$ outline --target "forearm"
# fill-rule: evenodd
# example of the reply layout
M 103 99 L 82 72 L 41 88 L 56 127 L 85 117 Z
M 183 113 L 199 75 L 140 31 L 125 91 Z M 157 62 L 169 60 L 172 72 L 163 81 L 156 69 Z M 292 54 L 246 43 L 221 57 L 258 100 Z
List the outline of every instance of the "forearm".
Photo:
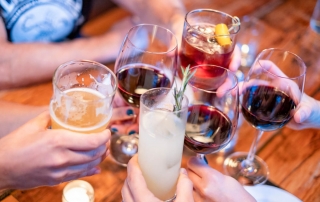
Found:
M 31 106 L 13 103 L 4 101 L 0 101 L 0 132 L 0 139 L 11 132 L 21 126 L 25 123 L 31 119 L 35 117 L 44 111 L 48 109 L 48 106 Z
M 76 39 L 71 41 L 58 43 L 25 43 L 15 44 L 5 41 L 0 42 L 0 50 L 1 54 L 0 61 L 0 71 L 1 75 L 0 80 L 0 89 L 9 89 L 7 88 L 17 87 L 48 80 L 52 78 L 55 69 L 61 64 L 68 61 L 73 60 L 85 59 L 98 61 L 99 62 L 106 62 L 115 59 L 119 49 L 121 40 L 115 38 L 123 37 L 124 36 L 119 36 L 115 33 L 109 33 L 108 36 L 86 38 Z
M 185 17 L 184 16 L 186 13 L 186 9 L 182 1 L 178 0 L 164 0 L 160 1 L 156 0 L 151 0 L 147 1 L 141 0 L 129 0 L 131 1 L 123 0 L 114 0 L 112 1 L 131 12 L 134 15 L 140 17 L 142 23 L 152 23 L 164 26 L 171 26 L 177 15 Z

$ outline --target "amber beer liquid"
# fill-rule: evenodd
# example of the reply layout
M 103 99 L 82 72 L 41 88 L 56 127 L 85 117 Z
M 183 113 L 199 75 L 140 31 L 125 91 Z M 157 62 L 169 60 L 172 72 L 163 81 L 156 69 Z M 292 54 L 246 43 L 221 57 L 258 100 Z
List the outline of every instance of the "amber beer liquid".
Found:
M 50 105 L 51 125 L 52 129 L 66 129 L 72 131 L 84 133 L 89 133 L 100 132 L 104 130 L 107 126 L 111 117 L 112 111 L 112 106 L 107 106 L 109 102 L 105 102 L 106 97 L 99 92 L 95 90 L 88 88 L 72 88 L 63 92 L 63 96 L 62 94 L 56 95 L 56 99 L 51 101 Z

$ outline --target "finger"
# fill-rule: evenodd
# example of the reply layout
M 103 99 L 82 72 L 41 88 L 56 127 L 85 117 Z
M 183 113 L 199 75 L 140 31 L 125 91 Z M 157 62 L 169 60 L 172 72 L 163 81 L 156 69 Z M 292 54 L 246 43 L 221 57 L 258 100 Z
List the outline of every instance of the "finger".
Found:
M 25 124 L 24 124 L 23 128 L 25 128 L 26 131 L 35 131 L 35 130 L 39 131 L 47 129 L 50 124 L 50 120 L 51 120 L 50 116 L 49 111 L 44 111 L 36 117 L 32 119 Z M 27 127 L 28 130 L 26 130 Z
M 193 186 L 197 191 L 200 186 L 201 188 L 201 183 L 202 179 L 201 178 L 198 174 L 193 172 L 192 170 L 188 169 L 188 176 L 191 181 L 192 181 L 193 185 Z
M 126 130 L 126 134 L 131 135 L 138 134 L 139 130 L 139 128 L 138 124 L 132 124 L 134 125 L 129 125 Z
M 137 134 L 139 130 L 139 128 L 138 124 L 127 123 L 125 124 L 114 124 L 109 127 L 111 127 L 110 130 L 115 133 L 122 135 L 130 135 Z
M 193 200 L 192 192 L 193 188 L 193 184 L 189 178 L 188 179 L 188 174 L 186 170 L 183 168 L 181 168 L 177 186 L 177 197 L 175 201 L 178 202 L 182 202 L 193 201 L 192 198 Z
M 234 72 L 237 71 L 241 63 L 241 53 L 240 48 L 236 45 L 233 52 L 231 61 L 229 65 L 229 69 Z
M 56 175 L 57 176 L 61 176 L 63 177 L 58 177 L 57 178 L 59 182 L 66 181 L 73 179 L 77 179 L 82 177 L 89 176 L 100 173 L 101 171 L 99 167 L 98 169 L 98 166 L 101 162 L 102 159 L 100 158 L 85 164 L 69 166 L 67 167 L 63 167 L 55 171 Z
M 93 168 L 97 166 L 102 162 L 103 158 L 104 157 L 100 157 L 96 159 L 87 163 L 81 164 L 76 165 L 76 164 L 73 165 L 68 167 L 68 175 L 70 175 L 84 172 L 88 171 Z
M 111 136 L 111 132 L 107 129 L 101 132 L 97 133 L 86 134 L 82 134 L 65 130 L 57 129 L 59 130 L 52 130 L 60 137 L 58 137 L 54 139 L 59 142 L 58 144 L 62 145 L 62 146 L 71 150 L 84 150 L 84 151 L 88 150 L 92 150 L 97 148 L 102 145 L 105 145 L 109 140 Z M 57 134 L 58 133 L 63 133 L 61 134 Z
M 121 95 L 120 95 L 118 91 L 117 91 L 114 98 L 113 103 L 112 103 L 114 108 L 126 106 L 128 106 L 125 102 Z
M 202 199 L 200 195 L 199 195 L 197 191 L 193 190 L 193 198 L 195 202 L 202 202 L 205 200 L 203 199 Z
M 132 192 L 133 200 L 136 201 L 155 201 L 153 202 L 159 201 L 149 190 L 142 174 L 138 161 L 138 155 L 134 155 L 130 160 L 128 164 L 127 170 L 128 172 L 127 180 L 126 180 L 128 184 L 129 190 L 134 190 L 134 192 Z
M 65 178 L 60 181 L 61 182 L 59 183 L 64 182 L 77 179 L 88 176 L 90 176 L 101 173 L 101 169 L 98 167 L 94 167 L 89 170 L 79 173 L 74 173 L 76 174 L 66 176 Z
M 82 164 L 87 163 L 102 157 L 102 156 L 106 155 L 107 150 L 107 146 L 108 145 L 104 144 L 95 149 L 87 151 L 78 151 L 68 150 L 65 155 L 69 156 L 70 161 L 69 159 L 68 163 L 73 164 Z
M 123 201 L 128 202 L 134 202 L 133 197 L 129 188 L 128 183 L 127 185 L 127 180 L 125 180 L 124 184 L 121 191 L 122 199 Z
M 210 174 L 210 170 L 212 169 L 213 170 L 205 161 L 197 157 L 191 157 L 188 162 L 187 165 L 188 169 L 195 173 L 196 174 L 201 178 L 203 178 Z
M 236 94 L 232 92 L 238 92 L 238 88 L 234 88 L 236 87 L 236 82 L 228 77 L 224 82 L 217 90 L 217 96 L 221 98 L 222 97 L 228 93 L 231 92 L 233 94 Z
M 133 119 L 136 114 L 135 109 L 131 107 L 117 107 L 119 108 L 114 108 L 113 111 L 112 116 L 110 122 L 111 123 L 124 121 Z

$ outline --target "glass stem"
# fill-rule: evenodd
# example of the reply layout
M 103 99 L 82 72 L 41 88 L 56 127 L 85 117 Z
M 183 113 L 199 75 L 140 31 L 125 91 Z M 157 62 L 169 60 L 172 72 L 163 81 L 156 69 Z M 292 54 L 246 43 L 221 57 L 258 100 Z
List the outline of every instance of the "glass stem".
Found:
M 206 158 L 204 154 L 198 154 L 197 152 L 197 157 L 202 160 L 206 162 L 206 164 L 208 164 L 208 160 Z
M 254 140 L 252 144 L 246 160 L 246 163 L 250 165 L 250 163 L 251 165 L 253 161 L 255 156 L 258 143 L 263 133 L 263 131 L 259 130 L 257 130 L 257 132 L 254 138 Z

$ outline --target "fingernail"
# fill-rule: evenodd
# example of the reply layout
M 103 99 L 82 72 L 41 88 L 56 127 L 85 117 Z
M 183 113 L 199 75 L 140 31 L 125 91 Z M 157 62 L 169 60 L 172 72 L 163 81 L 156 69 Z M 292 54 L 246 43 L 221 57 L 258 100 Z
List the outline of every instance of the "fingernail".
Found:
M 111 132 L 118 132 L 118 129 L 116 128 L 111 128 L 111 130 L 110 128 Z
M 126 115 L 130 115 L 129 116 L 134 114 L 134 111 L 132 109 L 128 109 L 126 113 L 128 114 Z
M 185 168 L 181 168 L 180 171 L 180 173 L 187 175 L 188 175 L 188 174 Z
M 132 130 L 127 134 L 132 135 L 136 133 L 136 131 L 134 130 Z

